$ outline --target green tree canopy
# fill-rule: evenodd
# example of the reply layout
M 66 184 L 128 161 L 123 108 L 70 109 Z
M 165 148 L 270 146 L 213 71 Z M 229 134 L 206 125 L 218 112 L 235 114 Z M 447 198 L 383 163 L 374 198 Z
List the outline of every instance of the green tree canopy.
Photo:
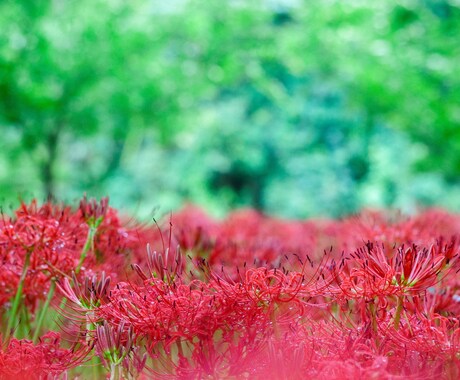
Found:
M 207 204 L 217 209 L 246 205 L 285 215 L 329 214 L 336 215 L 355 211 L 368 204 L 391 206 L 440 203 L 454 205 L 460 167 L 460 88 L 459 61 L 460 4 L 457 0 L 313 1 L 178 1 L 168 2 L 137 0 L 131 1 L 5 1 L 0 3 L 0 124 L 2 131 L 0 162 L 1 194 L 8 199 L 16 192 L 66 199 L 79 196 L 83 190 L 95 195 L 110 194 L 118 203 L 133 207 L 139 200 L 150 205 L 161 203 L 173 208 L 185 200 Z

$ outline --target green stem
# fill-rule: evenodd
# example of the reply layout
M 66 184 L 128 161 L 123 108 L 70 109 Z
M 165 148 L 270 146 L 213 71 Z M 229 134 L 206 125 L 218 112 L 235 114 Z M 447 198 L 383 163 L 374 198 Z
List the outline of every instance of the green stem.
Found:
M 371 301 L 369 305 L 369 309 L 371 317 L 372 328 L 374 335 L 374 340 L 378 348 L 380 345 L 380 341 L 378 331 L 377 314 L 377 310 L 375 302 L 375 300 L 371 300 Z
M 29 315 L 28 311 L 25 305 L 23 303 L 21 309 L 20 315 L 22 311 L 23 319 L 24 323 L 21 323 L 21 324 L 23 328 L 23 336 L 21 337 L 29 337 L 30 331 L 31 331 Z
M 402 310 L 403 310 L 403 297 L 399 296 L 397 300 L 397 305 L 395 317 L 394 322 L 394 327 L 397 331 L 399 328 L 400 322 Z
M 110 380 L 120 380 L 119 365 L 115 363 L 111 363 L 110 366 Z
M 93 249 L 94 243 L 94 238 L 97 230 L 98 229 L 93 227 L 89 227 L 87 238 L 87 239 L 83 248 L 78 265 L 75 271 L 77 275 L 80 271 L 84 261 L 85 260 L 90 249 Z
M 95 380 L 101 379 L 103 377 L 103 372 L 106 367 L 101 365 L 101 361 L 97 355 L 93 355 L 90 361 L 90 364 L 92 368 L 92 378 Z M 91 341 L 91 337 L 88 332 L 94 330 L 95 326 L 91 321 L 91 319 L 94 316 L 92 311 L 88 310 L 86 314 L 85 332 L 86 336 L 86 342 L 89 344 Z
M 56 283 L 55 277 L 51 280 L 51 284 L 48 293 L 47 298 L 40 312 L 37 323 L 34 333 L 33 338 L 33 343 L 36 343 L 40 334 L 40 331 L 46 314 L 54 294 Z
M 26 254 L 22 273 L 18 285 L 17 291 L 13 302 L 8 320 L 8 323 L 6 332 L 6 336 L 9 337 L 13 329 L 16 325 L 17 321 L 17 314 L 21 300 L 25 280 L 30 262 L 30 257 L 32 252 L 30 249 Z M 14 336 L 16 333 L 11 334 Z
M 94 325 L 91 321 L 89 316 L 93 317 L 93 313 L 92 311 L 88 311 L 86 314 L 86 329 L 85 334 L 86 332 L 86 338 L 87 342 L 89 342 L 91 341 L 91 337 L 89 336 L 88 332 L 93 330 L 94 329 Z

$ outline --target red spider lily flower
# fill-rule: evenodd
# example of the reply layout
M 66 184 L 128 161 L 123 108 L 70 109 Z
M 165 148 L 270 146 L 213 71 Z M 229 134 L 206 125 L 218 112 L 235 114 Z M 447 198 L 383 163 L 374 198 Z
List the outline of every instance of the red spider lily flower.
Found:
M 61 342 L 59 333 L 53 332 L 49 332 L 41 338 L 37 345 L 28 340 L 11 339 L 8 344 L 9 345 L 0 351 L 0 379 L 35 379 L 54 378 L 65 374 L 68 369 L 73 368 L 87 360 L 87 356 L 90 350 L 89 347 L 76 345 L 71 348 L 67 349 L 61 347 Z
M 426 318 L 410 315 L 399 330 L 389 329 L 387 336 L 389 344 L 392 346 L 393 352 L 401 352 L 401 358 L 391 357 L 389 363 L 389 369 L 394 373 L 399 373 L 403 375 L 412 375 L 418 372 L 417 378 L 432 378 L 451 379 L 458 378 L 460 371 L 460 360 L 459 356 L 460 344 L 460 327 L 459 320 L 456 318 L 438 316 L 433 318 Z
M 96 338 L 95 345 L 96 351 L 106 369 L 110 371 L 112 378 L 118 378 L 122 377 L 115 372 L 122 374 L 123 370 L 123 364 L 133 348 L 134 341 L 134 337 L 132 328 L 125 329 L 124 322 L 120 323 L 117 328 L 110 326 L 106 321 L 101 324 L 96 326 Z
M 18 286 L 19 279 L 21 275 L 21 270 L 22 268 L 18 266 L 20 265 L 4 262 L 3 265 L 0 265 L 0 306 L 2 306 L 9 302 L 14 295 L 16 290 Z
M 109 208 L 100 224 L 94 234 L 94 245 L 92 248 L 94 254 L 89 255 L 86 259 L 84 266 L 87 272 L 90 271 L 93 273 L 104 271 L 114 280 L 125 277 L 127 267 L 129 267 L 129 263 L 135 253 L 141 251 L 145 252 L 145 247 L 144 240 L 138 236 L 142 235 L 144 227 L 132 223 L 124 222 L 118 215 L 117 211 L 113 208 Z
M 109 202 L 107 197 L 100 199 L 102 200 L 98 203 L 96 199 L 90 199 L 89 202 L 85 194 L 83 198 L 80 202 L 79 209 L 84 219 L 88 224 L 91 227 L 97 228 L 102 222 L 108 210 L 108 204 Z
M 178 246 L 173 259 L 170 253 L 169 248 L 165 250 L 164 254 L 154 251 L 152 252 L 150 248 L 150 244 L 147 244 L 147 263 L 149 270 L 149 275 L 145 274 L 138 264 L 133 264 L 132 267 L 141 279 L 145 281 L 151 278 L 157 278 L 170 284 L 171 284 L 182 275 L 183 267 L 184 267 L 182 254 Z
M 63 279 L 75 270 L 88 274 L 98 271 L 105 271 L 115 278 L 124 272 L 129 253 L 137 248 L 138 243 L 136 238 L 137 228 L 130 229 L 122 226 L 115 210 L 108 208 L 105 198 L 99 205 L 94 202 L 82 202 L 82 210 L 75 212 L 69 207 L 57 206 L 48 202 L 39 207 L 35 200 L 28 205 L 22 203 L 14 218 L 3 217 L 0 221 L 0 257 L 2 264 L 0 271 L 0 303 L 4 304 L 10 300 L 14 303 L 13 314 L 17 314 L 20 305 L 25 304 L 29 310 L 34 311 L 39 301 L 46 298 L 52 279 Z M 83 218 L 83 215 L 90 218 L 94 216 L 98 219 L 104 216 L 96 230 L 92 231 L 91 240 L 88 235 L 91 229 Z M 87 251 L 96 253 L 85 259 Z M 15 324 L 13 315 L 11 324 Z
M 441 271 L 450 261 L 453 257 L 453 251 L 448 247 L 441 248 L 433 245 L 428 249 L 420 249 L 414 245 L 405 249 L 403 245 L 399 250 L 395 258 L 395 265 L 398 269 L 396 274 L 395 281 L 399 286 L 408 288 L 413 293 L 426 289 L 431 286 L 439 280 L 437 276 Z
M 11 277 L 3 291 L 12 295 L 11 300 L 11 309 L 9 314 L 7 331 L 10 331 L 17 326 L 18 319 L 18 312 L 22 306 L 26 306 L 25 310 L 34 312 L 39 300 L 49 297 L 53 297 L 53 289 L 51 285 L 55 278 L 61 278 L 69 273 L 75 267 L 77 254 L 81 246 L 79 223 L 75 219 L 69 207 L 55 206 L 48 202 L 39 208 L 35 200 L 27 207 L 23 202 L 16 212 L 16 219 L 4 219 L 0 227 L 0 254 L 4 265 L 0 271 L 3 272 L 8 271 Z M 7 288 L 12 285 L 16 288 Z
M 460 226 L 460 221 L 457 216 L 448 213 L 442 210 L 432 209 L 415 216 L 407 217 L 398 212 L 378 211 L 365 210 L 358 215 L 347 219 L 340 223 L 332 222 L 335 229 L 333 236 L 337 239 L 336 248 L 343 250 L 350 251 L 357 249 L 366 241 L 371 241 L 388 246 L 407 244 L 410 245 L 415 244 L 418 246 L 429 246 L 435 243 L 439 236 L 452 236 L 458 234 Z
M 152 253 L 150 249 L 150 245 L 147 245 L 148 257 L 148 261 L 150 273 L 154 274 L 155 273 L 157 277 L 167 282 L 172 282 L 176 278 L 181 275 L 183 267 L 182 259 L 182 255 L 180 251 L 179 247 L 177 247 L 176 252 L 173 259 L 170 258 L 170 252 L 169 248 L 165 250 L 164 254 L 159 253 L 155 251 Z
M 315 276 L 308 276 L 301 272 L 289 272 L 277 269 L 258 268 L 254 269 L 246 269 L 239 281 L 233 280 L 227 281 L 212 271 L 211 278 L 210 284 L 217 292 L 224 294 L 223 301 L 227 305 L 232 305 L 233 310 L 228 312 L 229 317 L 233 315 L 237 320 L 253 316 L 259 319 L 259 324 L 265 318 L 274 323 L 275 315 L 277 324 L 290 322 L 305 315 L 307 307 L 315 303 L 314 299 L 325 292 L 330 287 L 331 278 L 323 277 L 320 268 Z
M 118 286 L 112 291 L 111 302 L 97 309 L 97 315 L 115 325 L 124 321 L 128 321 L 137 335 L 147 337 L 154 343 L 162 340 L 167 346 L 178 339 L 192 339 L 196 337 L 212 336 L 222 323 L 222 311 L 219 311 L 219 296 L 206 284 L 196 281 L 187 285 L 176 283 L 170 285 L 158 279 L 151 279 L 145 287 L 128 286 L 127 284 Z
M 58 281 L 56 285 L 62 294 L 75 305 L 74 310 L 78 310 L 85 313 L 98 307 L 102 304 L 109 302 L 109 297 L 110 277 L 106 277 L 103 271 L 100 279 L 95 275 L 91 277 L 85 277 L 83 284 L 80 284 L 74 272 L 72 275 L 72 285 L 67 277 L 61 282 Z
M 63 296 L 70 302 L 69 308 L 64 308 L 65 304 L 61 303 L 58 311 L 64 318 L 64 324 L 61 325 L 61 330 L 66 332 L 67 336 L 74 341 L 85 341 L 89 343 L 93 340 L 94 330 L 94 325 L 101 322 L 99 318 L 95 315 L 95 311 L 100 306 L 109 301 L 109 294 L 110 278 L 106 277 L 103 271 L 100 279 L 95 275 L 91 277 L 86 276 L 81 284 L 73 272 L 72 285 L 67 277 L 61 282 L 56 283 L 58 289 Z
M 211 249 L 214 241 L 215 241 L 218 230 L 218 224 L 207 215 L 200 209 L 192 205 L 187 205 L 181 210 L 173 214 L 171 218 L 171 222 L 173 231 L 173 235 L 178 245 L 185 251 L 191 251 L 199 256 L 201 256 Z
M 318 227 L 311 223 L 296 221 L 286 221 L 267 217 L 253 210 L 241 210 L 233 213 L 218 226 L 215 243 L 210 252 L 208 260 L 212 267 L 218 267 L 222 265 L 233 267 L 239 266 L 244 262 L 254 267 L 263 262 L 274 267 L 279 260 L 280 256 L 300 254 L 307 250 L 313 253 L 317 240 Z
M 125 377 L 135 379 L 140 378 L 143 371 L 146 367 L 147 358 L 147 353 L 142 349 L 138 346 L 133 346 L 131 350 L 128 355 L 126 355 L 124 359 L 122 364 L 124 371 L 128 376 Z
M 341 272 L 344 277 L 339 274 L 337 280 L 340 288 L 347 297 L 355 298 L 360 297 L 370 298 L 382 296 L 399 295 L 415 295 L 427 289 L 440 281 L 439 274 L 456 258 L 451 245 L 440 246 L 440 242 L 428 248 L 420 248 L 414 245 L 407 248 L 403 246 L 389 249 L 379 244 L 374 244 L 369 242 L 366 246 L 351 254 L 347 264 L 352 267 L 346 275 L 348 269 Z
M 306 281 L 301 273 L 284 273 L 280 270 L 259 269 L 249 269 L 241 280 L 229 282 L 211 272 L 211 278 L 209 282 L 194 280 L 187 284 L 182 283 L 182 278 L 178 277 L 175 282 L 166 282 L 154 277 L 150 278 L 144 275 L 144 285 L 120 284 L 111 292 L 110 302 L 97 309 L 96 314 L 99 319 L 107 320 L 114 326 L 121 323 L 129 323 L 136 335 L 143 337 L 153 344 L 161 342 L 168 347 L 175 342 L 211 339 L 218 332 L 229 339 L 234 333 L 256 335 L 262 332 L 275 331 L 279 333 L 304 313 L 305 303 L 303 299 L 317 294 L 319 287 L 314 281 Z M 328 287 L 324 284 L 323 289 Z
M 460 297 L 458 293 L 460 289 L 460 285 L 453 281 L 447 281 L 447 278 L 435 286 L 428 288 L 426 292 L 415 297 L 412 297 L 413 303 L 407 305 L 406 307 L 412 311 L 413 313 L 420 314 L 424 317 L 429 318 L 434 318 L 443 315 L 460 315 Z
M 34 305 L 58 306 L 51 296 L 42 303 L 43 293 L 54 282 L 68 303 L 60 312 L 72 320 L 59 321 L 64 332 L 71 332 L 75 348 L 67 350 L 45 338 L 36 345 L 9 337 L 0 351 L 0 378 L 28 376 L 64 376 L 67 369 L 79 364 L 95 349 L 111 376 L 142 377 L 145 370 L 151 370 L 155 377 L 194 379 L 206 378 L 296 379 L 309 378 L 366 378 L 396 379 L 401 377 L 455 379 L 460 375 L 460 287 L 457 276 L 460 265 L 457 258 L 458 241 L 450 238 L 459 226 L 460 218 L 449 214 L 444 222 L 440 212 L 408 219 L 390 219 L 384 215 L 369 218 L 358 228 L 348 221 L 310 222 L 284 221 L 267 217 L 252 211 L 236 212 L 223 222 L 207 221 L 195 211 L 196 221 L 179 221 L 183 232 L 170 232 L 167 249 L 162 238 L 164 226 L 135 228 L 122 224 L 116 210 L 92 200 L 75 210 L 53 206 L 22 205 L 14 218 L 4 217 L 0 224 L 0 297 L 6 317 L 17 316 L 5 329 L 23 334 L 28 327 L 24 312 Z M 130 258 L 143 250 L 144 264 L 131 266 L 142 281 L 118 282 Z M 30 317 L 31 329 L 38 335 L 47 325 L 40 323 L 45 312 Z M 374 240 L 349 254 L 340 254 L 340 248 L 355 246 L 365 235 Z M 18 373 L 8 367 L 20 351 L 18 347 L 26 348 Z M 79 273 L 72 274 L 85 246 L 88 253 Z M 189 262 L 179 250 L 170 250 L 179 241 L 184 243 Z M 337 243 L 327 254 L 320 256 L 321 248 Z M 146 256 L 144 242 L 153 236 L 157 239 L 148 247 Z M 60 351 L 63 359 L 50 360 L 51 353 Z M 25 291 L 14 294 L 15 287 L 23 287 Z M 388 241 L 398 241 L 396 245 L 382 244 Z M 305 259 L 299 252 L 309 251 Z M 92 227 L 94 235 L 88 239 Z
M 0 226 L 0 241 L 5 250 L 4 260 L 11 262 L 22 262 L 28 253 L 30 257 L 30 269 L 34 271 L 47 272 L 54 276 L 60 276 L 64 273 L 69 273 L 74 266 L 77 255 L 83 245 L 85 232 L 80 229 L 77 222 L 69 207 L 52 206 L 49 202 L 39 208 L 34 200 L 28 208 L 24 203 L 16 213 L 16 220 L 9 221 Z

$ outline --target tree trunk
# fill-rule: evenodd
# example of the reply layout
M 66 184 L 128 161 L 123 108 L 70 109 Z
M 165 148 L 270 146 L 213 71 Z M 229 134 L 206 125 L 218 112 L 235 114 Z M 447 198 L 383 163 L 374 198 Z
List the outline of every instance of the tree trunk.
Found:
M 54 166 L 57 156 L 57 151 L 59 136 L 62 126 L 61 124 L 56 124 L 56 126 L 47 136 L 45 142 L 45 147 L 47 152 L 47 156 L 43 164 L 42 169 L 42 179 L 44 188 L 44 192 L 47 200 L 52 200 L 55 196 L 55 185 Z

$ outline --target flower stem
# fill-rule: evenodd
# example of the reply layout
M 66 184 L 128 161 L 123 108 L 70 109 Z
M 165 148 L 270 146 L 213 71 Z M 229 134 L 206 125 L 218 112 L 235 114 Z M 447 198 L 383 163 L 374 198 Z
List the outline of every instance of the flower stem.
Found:
M 88 232 L 87 238 L 85 244 L 81 253 L 79 262 L 75 271 L 77 275 L 80 271 L 84 261 L 85 260 L 90 249 L 93 249 L 94 243 L 94 239 L 97 229 L 97 228 L 90 226 Z
M 397 298 L 397 305 L 396 312 L 394 320 L 394 327 L 397 331 L 399 328 L 400 322 L 402 310 L 403 310 L 403 296 L 402 298 L 401 296 Z
M 110 380 L 119 380 L 120 378 L 120 370 L 119 365 L 115 363 L 111 363 L 110 366 Z
M 19 312 L 20 316 L 22 313 L 22 318 L 23 323 L 21 323 L 21 324 L 23 328 L 23 335 L 20 337 L 28 338 L 31 330 L 30 324 L 30 320 L 29 315 L 27 308 L 24 304 L 22 304 Z
M 40 334 L 40 332 L 44 319 L 49 307 L 51 300 L 53 297 L 55 289 L 56 283 L 56 279 L 52 278 L 50 287 L 48 293 L 47 298 L 40 312 L 37 323 L 34 333 L 33 338 L 33 343 L 36 343 Z
M 8 323 L 6 333 L 6 337 L 10 337 L 13 329 L 16 325 L 17 319 L 17 314 L 20 304 L 25 280 L 30 262 L 30 258 L 32 251 L 28 250 L 26 254 L 23 266 L 23 270 L 21 276 L 19 280 L 18 286 L 13 302 L 8 320 Z M 12 334 L 14 337 L 15 333 Z

